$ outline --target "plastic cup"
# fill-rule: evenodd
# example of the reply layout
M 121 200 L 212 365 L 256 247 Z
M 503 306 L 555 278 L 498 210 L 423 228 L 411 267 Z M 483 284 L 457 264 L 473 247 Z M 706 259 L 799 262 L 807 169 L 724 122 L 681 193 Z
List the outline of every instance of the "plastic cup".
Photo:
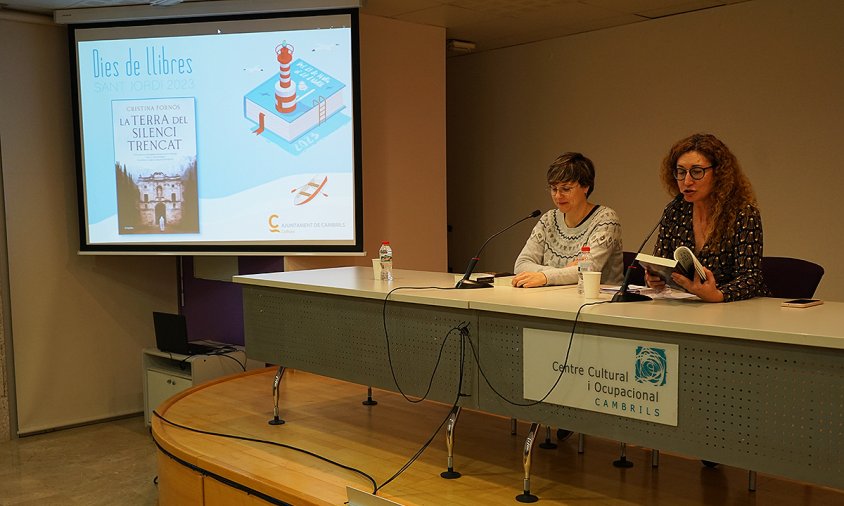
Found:
M 583 272 L 583 277 L 584 297 L 588 299 L 598 299 L 600 291 L 601 272 L 588 272 Z

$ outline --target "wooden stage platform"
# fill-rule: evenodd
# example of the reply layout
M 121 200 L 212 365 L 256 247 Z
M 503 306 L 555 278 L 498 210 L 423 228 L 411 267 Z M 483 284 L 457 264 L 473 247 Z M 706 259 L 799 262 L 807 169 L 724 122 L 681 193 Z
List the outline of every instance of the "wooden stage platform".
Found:
M 152 433 L 158 446 L 159 505 L 172 505 L 342 505 L 347 502 L 347 485 L 372 493 L 373 485 L 365 476 L 318 459 L 317 455 L 363 472 L 381 486 L 421 448 L 449 413 L 450 406 L 435 402 L 409 403 L 396 393 L 374 390 L 375 406 L 364 406 L 366 387 L 298 371 L 286 371 L 280 390 L 281 425 L 268 425 L 273 413 L 272 385 L 275 369 L 266 369 L 224 378 L 183 392 L 161 405 L 152 420 Z M 550 450 L 534 447 L 530 488 L 541 504 L 600 505 L 662 504 L 669 505 L 844 505 L 844 492 L 760 475 L 756 493 L 747 491 L 747 471 L 728 467 L 704 468 L 697 459 L 662 454 L 658 468 L 652 468 L 650 450 L 628 447 L 628 458 L 636 464 L 630 469 L 616 469 L 611 462 L 618 458 L 619 443 L 587 437 L 584 454 L 577 454 L 577 435 Z M 407 506 L 482 505 L 516 505 L 523 483 L 522 455 L 528 423 L 519 423 L 517 436 L 511 435 L 509 419 L 463 409 L 455 430 L 454 469 L 463 476 L 449 481 L 439 476 L 448 466 L 444 430 L 440 430 L 427 450 L 402 474 L 379 491 L 377 495 Z

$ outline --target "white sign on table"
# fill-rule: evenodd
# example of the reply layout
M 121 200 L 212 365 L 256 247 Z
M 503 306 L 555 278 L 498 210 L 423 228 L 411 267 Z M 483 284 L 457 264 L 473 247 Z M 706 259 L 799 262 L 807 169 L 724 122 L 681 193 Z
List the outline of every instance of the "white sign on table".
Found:
M 679 365 L 679 347 L 675 344 L 623 339 L 575 333 L 567 363 L 565 357 L 571 333 L 524 328 L 523 345 L 524 355 L 523 372 L 524 398 L 534 400 L 542 399 L 549 392 L 559 377 L 559 382 L 544 402 L 669 425 L 677 426 Z

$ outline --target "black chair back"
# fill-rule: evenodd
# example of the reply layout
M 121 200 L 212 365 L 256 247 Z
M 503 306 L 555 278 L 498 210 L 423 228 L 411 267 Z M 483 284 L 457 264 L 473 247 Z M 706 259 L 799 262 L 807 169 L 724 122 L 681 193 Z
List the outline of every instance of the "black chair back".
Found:
M 763 277 L 773 297 L 794 299 L 799 298 L 812 298 L 824 274 L 823 267 L 812 262 L 796 258 L 780 257 L 763 257 L 762 262 Z
M 640 265 L 636 264 L 635 267 L 631 273 L 629 284 L 643 286 L 645 285 L 644 276 L 644 269 Z M 628 251 L 624 251 L 623 254 L 624 274 L 626 274 L 627 269 L 635 259 L 637 253 Z

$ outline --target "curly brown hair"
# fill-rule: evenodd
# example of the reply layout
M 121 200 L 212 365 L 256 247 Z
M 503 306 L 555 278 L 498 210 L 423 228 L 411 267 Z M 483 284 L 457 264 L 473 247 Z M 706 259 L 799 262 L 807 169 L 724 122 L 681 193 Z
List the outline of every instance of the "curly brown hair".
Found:
M 673 197 L 679 194 L 678 183 L 674 176 L 677 161 L 683 154 L 694 151 L 704 156 L 714 168 L 712 172 L 714 178 L 711 197 L 712 201 L 712 212 L 709 228 L 705 233 L 707 247 L 716 248 L 727 238 L 734 235 L 738 213 L 748 205 L 756 206 L 757 202 L 750 182 L 743 172 L 737 158 L 724 143 L 712 134 L 697 133 L 676 142 L 662 162 L 661 171 L 661 178 L 664 186 Z

